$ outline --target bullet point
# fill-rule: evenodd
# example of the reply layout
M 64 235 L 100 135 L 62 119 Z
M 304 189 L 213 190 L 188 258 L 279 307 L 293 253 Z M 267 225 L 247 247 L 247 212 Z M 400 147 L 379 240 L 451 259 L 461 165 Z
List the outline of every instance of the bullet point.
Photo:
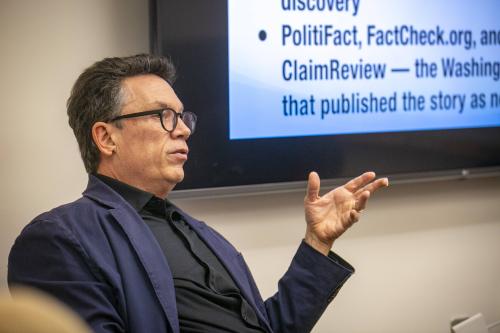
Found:
M 263 41 L 265 41 L 267 37 L 267 34 L 265 30 L 261 30 L 259 33 L 259 35 L 258 35 L 260 40 Z

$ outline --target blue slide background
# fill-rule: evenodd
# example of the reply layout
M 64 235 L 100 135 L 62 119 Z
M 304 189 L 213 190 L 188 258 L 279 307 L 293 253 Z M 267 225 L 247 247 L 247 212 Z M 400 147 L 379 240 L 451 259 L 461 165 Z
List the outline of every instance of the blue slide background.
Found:
M 500 106 L 490 106 L 490 94 L 500 94 L 500 81 L 495 81 L 492 77 L 442 78 L 440 58 L 452 57 L 459 61 L 468 61 L 472 58 L 500 62 L 500 45 L 480 46 L 479 39 L 481 30 L 496 30 L 500 36 L 500 1 L 494 0 L 463 1 L 427 0 L 413 1 L 377 0 L 360 0 L 359 11 L 355 17 L 352 10 L 346 12 L 314 11 L 283 11 L 280 0 L 228 0 L 229 26 L 229 85 L 230 139 L 240 139 L 405 131 L 445 129 L 500 126 Z M 477 47 L 467 50 L 464 45 L 428 46 L 366 46 L 367 27 L 370 23 L 381 29 L 391 29 L 396 25 L 411 25 L 418 29 L 432 30 L 438 25 L 447 32 L 453 30 L 471 30 Z M 357 64 L 361 58 L 364 63 L 387 63 L 386 79 L 375 80 L 285 81 L 282 76 L 282 64 L 287 59 L 307 63 L 310 59 L 317 63 L 328 62 L 331 58 L 347 64 Z M 347 29 L 357 26 L 361 46 L 306 46 L 282 45 L 282 24 L 287 24 L 298 29 L 305 24 L 332 24 L 334 28 Z M 353 93 L 358 93 L 362 96 L 374 95 L 388 97 L 397 94 L 397 112 L 329 114 L 322 119 L 320 109 L 320 99 L 337 99 L 343 94 L 349 97 Z M 440 93 L 466 95 L 466 106 L 461 114 L 458 109 L 430 111 L 430 96 Z M 299 116 L 284 116 L 282 98 L 289 95 L 297 100 L 315 98 L 315 115 Z M 425 96 L 426 106 L 423 111 L 402 111 L 402 96 L 404 92 Z M 438 64 L 437 78 L 416 78 L 414 62 L 418 58 Z M 482 94 L 486 96 L 485 107 L 470 108 L 471 94 Z M 409 73 L 391 73 L 390 68 L 410 68 Z M 257 36 L 262 29 L 266 31 L 268 39 L 261 41 Z

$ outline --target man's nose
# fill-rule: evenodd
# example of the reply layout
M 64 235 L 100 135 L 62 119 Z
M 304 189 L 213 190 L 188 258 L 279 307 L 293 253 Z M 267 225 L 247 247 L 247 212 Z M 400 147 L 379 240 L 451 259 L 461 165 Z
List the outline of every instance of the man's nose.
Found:
M 189 128 L 179 116 L 177 124 L 174 130 L 173 132 L 172 130 L 172 135 L 175 137 L 185 137 L 186 139 L 191 135 L 191 131 Z

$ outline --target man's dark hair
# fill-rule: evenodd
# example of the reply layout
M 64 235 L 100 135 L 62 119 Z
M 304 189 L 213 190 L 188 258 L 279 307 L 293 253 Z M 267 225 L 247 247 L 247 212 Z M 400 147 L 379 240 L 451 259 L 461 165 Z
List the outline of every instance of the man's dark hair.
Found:
M 146 54 L 133 55 L 135 56 L 106 58 L 94 64 L 88 68 L 79 76 L 72 89 L 71 94 L 67 102 L 67 113 L 69 117 L 69 124 L 73 130 L 77 140 L 83 161 L 87 172 L 92 173 L 96 172 L 100 161 L 99 151 L 92 138 L 92 126 L 99 121 L 107 122 L 120 114 L 123 101 L 123 96 L 121 82 L 126 78 L 146 74 L 156 74 L 172 85 L 175 78 L 175 68 L 172 62 L 166 57 Z

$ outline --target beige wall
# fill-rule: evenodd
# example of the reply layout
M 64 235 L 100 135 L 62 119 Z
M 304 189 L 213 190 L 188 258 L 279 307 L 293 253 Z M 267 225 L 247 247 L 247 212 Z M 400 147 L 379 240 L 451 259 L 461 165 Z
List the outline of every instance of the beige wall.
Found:
M 448 332 L 448 322 L 452 317 L 482 312 L 490 323 L 500 319 L 500 177 L 465 181 L 396 185 L 374 198 L 362 221 L 335 244 L 335 250 L 354 265 L 357 271 L 324 315 L 313 332 L 340 332 L 429 333 Z M 0 0 L 0 105 L 2 126 L 0 131 L 1 179 L 0 287 L 6 287 L 7 257 L 11 245 L 23 226 L 37 214 L 54 206 L 77 198 L 85 185 L 86 177 L 65 113 L 65 102 L 72 84 L 80 72 L 94 61 L 110 55 L 127 55 L 148 50 L 148 24 L 146 0 L 54 0 L 48 1 Z M 301 193 L 218 199 L 177 200 L 178 204 L 194 215 L 206 221 L 225 235 L 244 253 L 264 297 L 274 292 L 277 281 L 286 268 L 304 232 Z

